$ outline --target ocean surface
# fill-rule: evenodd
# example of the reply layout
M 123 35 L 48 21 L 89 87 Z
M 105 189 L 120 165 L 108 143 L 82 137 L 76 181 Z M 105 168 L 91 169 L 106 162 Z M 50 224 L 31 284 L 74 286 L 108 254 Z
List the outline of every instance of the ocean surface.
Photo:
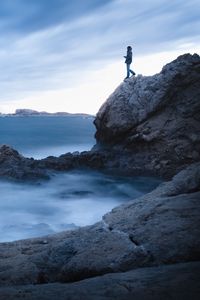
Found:
M 160 183 L 160 179 L 144 177 L 124 177 L 108 175 L 101 172 L 73 170 L 75 171 L 60 173 L 55 173 L 49 181 L 44 181 L 37 183 L 20 183 L 0 180 L 0 242 L 4 242 L 33 237 L 41 236 L 65 230 L 73 229 L 82 226 L 93 224 L 101 219 L 102 215 L 109 211 L 114 207 L 120 204 L 140 196 L 152 190 Z M 88 150 L 95 144 L 94 135 L 95 130 L 92 118 L 87 119 L 79 117 L 7 117 L 5 118 L 0 118 L 0 144 L 7 144 L 13 147 L 26 156 L 37 158 L 45 157 L 49 155 L 59 155 L 71 151 L 79 151 Z
M 0 117 L 0 144 L 6 144 L 18 150 L 22 154 L 27 157 L 42 158 L 52 155 L 57 156 L 69 152 L 89 150 L 95 143 L 94 135 L 95 133 L 95 128 L 93 124 L 93 117 L 84 117 L 74 116 L 70 117 L 44 116 L 39 116 L 33 117 L 29 116 L 27 117 Z

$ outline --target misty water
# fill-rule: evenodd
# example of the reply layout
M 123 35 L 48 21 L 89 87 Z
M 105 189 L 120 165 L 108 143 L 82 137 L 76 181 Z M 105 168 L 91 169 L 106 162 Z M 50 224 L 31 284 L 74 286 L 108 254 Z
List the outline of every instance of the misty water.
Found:
M 109 211 L 114 207 L 122 203 L 140 196 L 154 189 L 161 182 L 158 179 L 145 177 L 123 177 L 110 175 L 99 172 L 78 170 L 61 173 L 54 173 L 52 177 L 49 181 L 43 181 L 35 183 L 20 183 L 0 180 L 0 241 L 2 242 L 40 236 L 76 228 L 82 226 L 93 224 L 101 219 L 102 215 Z M 25 155 L 36 157 L 43 157 L 49 155 L 54 155 L 76 150 L 80 151 L 90 149 L 94 143 L 94 132 L 93 119 L 58 117 L 37 117 L 25 118 L 21 117 L 19 118 L 0 118 L 0 143 L 9 145 L 15 148 Z
M 48 182 L 33 185 L 27 184 L 12 183 L 3 181 L 0 182 L 1 197 L 0 206 L 0 241 L 8 241 L 25 238 L 44 235 L 64 230 L 72 229 L 81 226 L 92 224 L 100 220 L 103 214 L 109 211 L 114 207 L 124 202 L 139 196 L 153 189 L 159 183 L 156 179 L 141 177 L 130 178 L 116 177 L 97 172 L 72 171 L 67 173 L 57 174 Z

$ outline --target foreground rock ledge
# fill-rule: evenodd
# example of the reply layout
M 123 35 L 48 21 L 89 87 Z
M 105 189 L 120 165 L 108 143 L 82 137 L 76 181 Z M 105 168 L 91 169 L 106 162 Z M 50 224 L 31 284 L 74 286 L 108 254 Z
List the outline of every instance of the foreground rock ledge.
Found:
M 42 238 L 32 239 L 0 244 L 0 286 L 7 286 L 76 281 L 109 273 L 118 273 L 149 266 L 154 266 L 194 261 L 200 261 L 200 217 L 199 213 L 200 205 L 200 163 L 192 165 L 175 176 L 172 181 L 162 184 L 152 192 L 142 197 L 114 209 L 103 217 L 103 220 L 95 225 Z M 112 280 L 112 275 L 109 275 Z
M 108 300 L 114 299 L 119 300 L 164 300 L 174 299 L 179 300 L 199 300 L 200 286 L 199 277 L 200 279 L 200 262 L 193 262 L 191 263 L 175 264 L 167 266 L 144 268 L 139 269 L 123 273 L 110 274 L 69 284 L 51 283 L 53 284 L 34 285 L 20 286 L 0 288 L 0 300 L 7 300 L 21 299 L 32 300 L 47 300 L 51 299 L 62 300 L 78 300 L 82 299 L 93 300 L 95 299 Z

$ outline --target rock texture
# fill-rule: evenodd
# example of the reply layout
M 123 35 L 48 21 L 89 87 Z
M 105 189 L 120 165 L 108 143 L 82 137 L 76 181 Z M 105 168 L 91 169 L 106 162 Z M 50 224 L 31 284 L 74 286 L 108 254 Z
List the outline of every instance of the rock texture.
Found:
M 165 66 L 159 74 L 146 77 L 142 76 L 132 77 L 124 81 L 107 100 L 99 111 L 94 122 L 97 129 L 96 135 L 97 145 L 90 151 L 63 154 L 59 157 L 48 157 L 42 160 L 25 159 L 14 150 L 6 146 L 0 147 L 0 177 L 23 179 L 30 179 L 47 178 L 49 174 L 47 170 L 65 171 L 74 168 L 91 168 L 124 173 L 157 175 L 169 179 L 179 171 L 192 163 L 200 161 L 200 57 L 196 54 L 185 54 Z
M 64 300 L 80 300 L 84 299 L 91 300 L 109 300 L 113 299 L 120 300 L 167 300 L 171 299 L 182 300 L 186 300 L 190 299 L 195 300 L 199 300 L 200 286 L 199 280 L 200 276 L 200 263 L 193 263 L 177 264 L 169 266 L 154 267 L 148 268 L 143 268 L 123 273 L 110 274 L 85 280 L 79 282 L 66 284 L 55 283 L 39 285 L 31 285 L 10 287 L 0 288 L 0 300 L 7 300 L 24 299 L 29 300 L 47 300 L 51 299 Z
M 152 192 L 142 197 L 114 209 L 103 217 L 102 221 L 94 225 L 42 238 L 0 244 L 0 286 L 6 286 L 62 282 L 72 282 L 109 273 L 118 273 L 149 266 L 165 265 L 196 261 L 200 261 L 200 217 L 199 213 L 200 205 L 200 164 L 196 163 L 181 172 L 170 181 L 162 184 Z M 108 285 L 114 287 L 115 276 L 109 275 Z M 194 282 L 193 289 L 197 289 L 198 282 Z
M 45 237 L 0 244 L 0 300 L 8 299 L 117 299 L 121 300 L 126 299 L 199 299 L 200 286 L 199 282 L 200 270 L 200 125 L 200 56 L 186 54 L 164 67 L 161 73 L 151 77 L 141 77 L 131 78 L 122 83 L 101 108 L 95 121 L 97 144 L 92 151 L 62 155 L 58 157 L 51 157 L 41 160 L 28 159 L 23 157 L 16 151 L 4 145 L 0 149 L 0 177 L 22 179 L 48 178 L 52 172 L 87 167 L 128 173 L 157 174 L 171 179 L 160 185 L 152 192 L 118 207 L 103 216 L 102 221 L 94 225 Z
M 17 151 L 6 145 L 2 145 L 0 148 L 0 178 L 12 179 L 21 180 L 28 180 L 47 179 L 49 178 L 48 171 L 43 169 L 39 167 L 37 162 L 33 159 L 31 159 L 25 158 L 21 155 Z
M 73 169 L 84 168 L 101 169 L 105 169 L 107 164 L 108 160 L 112 158 L 112 153 L 105 151 L 100 152 L 96 152 L 85 151 L 81 153 L 77 152 L 73 153 L 67 153 L 62 155 L 58 157 L 50 156 L 44 159 L 38 160 L 31 158 L 25 158 L 15 150 L 5 144 L 0 147 L 0 178 L 8 179 L 13 180 L 28 181 L 32 181 L 44 179 L 50 179 L 53 171 L 65 171 Z
M 133 77 L 124 81 L 107 100 L 100 109 L 95 120 L 95 124 L 97 129 L 96 136 L 99 146 L 104 147 L 111 147 L 127 155 L 124 160 L 120 159 L 121 168 L 134 169 L 140 169 L 141 165 L 148 171 L 164 175 L 174 175 L 178 169 L 191 163 L 200 160 L 200 88 L 199 84 L 200 80 L 200 57 L 196 54 L 193 55 L 185 54 L 165 66 L 160 73 L 153 76 L 145 77 L 141 76 Z

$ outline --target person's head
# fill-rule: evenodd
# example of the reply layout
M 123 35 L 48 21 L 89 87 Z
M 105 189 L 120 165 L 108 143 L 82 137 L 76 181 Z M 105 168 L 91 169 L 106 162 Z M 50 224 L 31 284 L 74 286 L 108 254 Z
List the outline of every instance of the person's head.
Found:
M 127 48 L 128 51 L 132 50 L 132 48 L 133 47 L 129 46 Z

